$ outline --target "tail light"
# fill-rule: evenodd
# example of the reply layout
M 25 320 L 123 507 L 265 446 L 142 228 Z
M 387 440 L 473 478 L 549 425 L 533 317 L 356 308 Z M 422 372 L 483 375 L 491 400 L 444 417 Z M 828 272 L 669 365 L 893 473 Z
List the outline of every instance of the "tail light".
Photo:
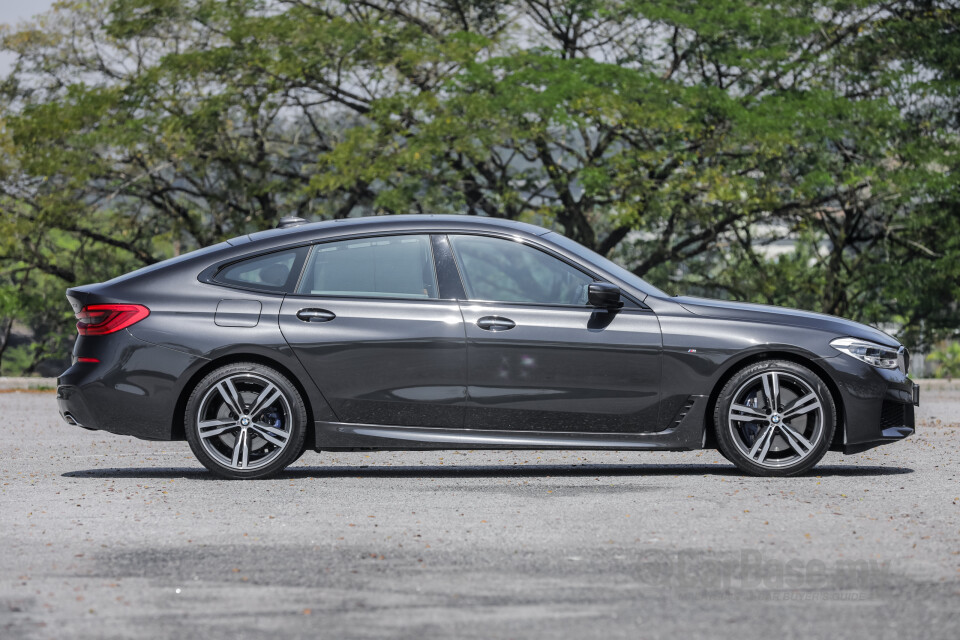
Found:
M 76 314 L 78 334 L 82 336 L 105 335 L 122 330 L 146 318 L 150 313 L 149 309 L 143 305 L 123 304 L 100 304 L 86 306 L 82 308 L 80 312 Z

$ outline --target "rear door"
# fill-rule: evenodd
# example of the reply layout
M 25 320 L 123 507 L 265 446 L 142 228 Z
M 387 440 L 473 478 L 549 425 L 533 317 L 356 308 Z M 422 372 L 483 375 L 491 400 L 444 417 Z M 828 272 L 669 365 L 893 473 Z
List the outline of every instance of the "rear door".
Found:
M 465 335 L 457 300 L 440 298 L 429 234 L 355 238 L 318 244 L 312 248 L 295 293 L 285 298 L 280 313 L 280 325 L 284 336 L 341 421 L 353 423 L 438 427 L 461 427 L 463 423 L 466 374 Z
M 623 309 L 610 311 L 587 306 L 587 285 L 596 279 L 585 271 L 541 249 L 512 239 L 474 235 L 450 235 L 466 294 L 461 306 L 466 328 L 468 397 L 465 426 L 469 428 L 556 432 L 632 433 L 657 430 L 660 378 L 661 336 L 657 316 L 638 304 L 628 302 Z

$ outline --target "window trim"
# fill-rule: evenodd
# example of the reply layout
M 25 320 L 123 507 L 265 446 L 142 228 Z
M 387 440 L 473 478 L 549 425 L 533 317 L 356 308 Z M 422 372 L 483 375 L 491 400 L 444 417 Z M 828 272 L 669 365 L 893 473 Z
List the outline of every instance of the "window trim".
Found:
M 617 283 L 602 277 L 547 246 L 534 242 L 527 238 L 504 232 L 477 230 L 420 229 L 387 233 L 366 231 L 361 233 L 340 235 L 324 239 L 297 242 L 237 257 L 211 265 L 201 271 L 197 278 L 201 282 L 215 286 L 268 295 L 298 297 L 316 299 L 342 299 L 376 301 L 393 301 L 425 303 L 448 303 L 452 301 L 479 304 L 491 304 L 566 309 L 598 310 L 590 305 L 567 305 L 542 303 L 472 300 L 467 298 L 459 263 L 449 238 L 456 235 L 491 237 L 518 242 L 528 245 L 561 261 L 593 278 L 595 282 L 605 282 L 620 286 L 622 299 L 627 303 L 617 312 L 628 312 L 633 311 L 652 312 L 651 308 L 627 292 Z M 312 248 L 317 245 L 340 241 L 388 236 L 393 237 L 406 235 L 426 235 L 431 237 L 431 250 L 434 271 L 440 296 L 440 279 L 445 275 L 438 272 L 436 249 L 433 237 L 445 237 L 452 257 L 457 268 L 458 283 L 464 293 L 465 298 L 436 298 L 422 299 L 400 298 L 376 298 L 361 296 L 320 296 L 297 294 L 296 290 L 304 273 L 307 259 Z M 212 278 L 223 269 L 244 260 L 269 254 L 306 247 L 307 251 L 300 266 L 300 273 L 292 291 L 279 291 L 244 287 L 216 281 Z
M 472 304 L 537 307 L 544 308 L 571 309 L 591 310 L 595 311 L 599 308 L 587 304 L 583 305 L 514 301 L 487 300 L 475 299 L 469 297 L 466 291 L 466 286 L 464 282 L 463 269 L 451 238 L 453 236 L 474 236 L 487 237 L 516 242 L 540 251 L 579 271 L 590 278 L 595 282 L 614 284 L 562 255 L 546 247 L 522 237 L 494 233 L 472 232 L 449 232 L 445 233 L 452 254 L 456 263 L 462 289 L 466 297 L 460 301 Z M 637 301 L 620 287 L 621 291 L 621 297 L 633 305 L 623 307 L 618 311 L 628 311 L 632 310 L 649 311 L 649 307 Z

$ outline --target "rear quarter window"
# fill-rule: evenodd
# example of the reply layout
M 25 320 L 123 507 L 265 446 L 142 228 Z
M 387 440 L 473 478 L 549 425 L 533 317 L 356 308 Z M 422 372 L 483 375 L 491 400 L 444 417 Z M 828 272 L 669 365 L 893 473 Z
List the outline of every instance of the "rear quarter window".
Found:
M 298 248 L 261 255 L 234 262 L 220 269 L 213 278 L 214 282 L 235 287 L 259 291 L 276 292 L 280 293 L 294 291 L 307 250 L 306 246 Z

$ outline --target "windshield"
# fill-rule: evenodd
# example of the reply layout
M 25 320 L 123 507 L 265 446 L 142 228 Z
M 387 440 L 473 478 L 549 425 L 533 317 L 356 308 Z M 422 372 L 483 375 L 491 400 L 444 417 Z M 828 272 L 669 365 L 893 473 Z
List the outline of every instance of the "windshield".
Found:
M 606 271 L 615 277 L 648 294 L 660 297 L 670 297 L 667 293 L 652 285 L 623 267 L 576 242 L 558 233 L 552 231 L 542 237 L 563 248 Z

